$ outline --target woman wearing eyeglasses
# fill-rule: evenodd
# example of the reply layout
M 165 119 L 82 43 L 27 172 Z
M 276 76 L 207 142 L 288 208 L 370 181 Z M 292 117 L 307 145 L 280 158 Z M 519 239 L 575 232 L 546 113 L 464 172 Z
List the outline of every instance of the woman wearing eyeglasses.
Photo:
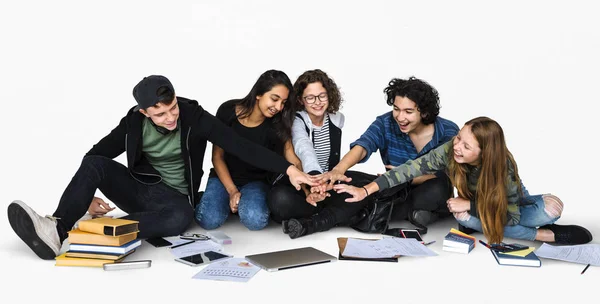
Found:
M 212 156 L 213 168 L 210 173 L 205 192 L 196 208 L 195 217 L 197 223 L 203 228 L 208 230 L 215 229 L 222 225 L 231 213 L 239 213 L 240 221 L 250 230 L 261 230 L 269 223 L 269 211 L 266 201 L 266 197 L 270 187 L 268 181 L 270 173 L 264 170 L 257 168 L 226 152 L 218 146 L 213 145 L 213 152 Z M 293 152 L 291 141 L 291 127 L 293 114 L 293 109 L 287 106 L 288 96 L 292 89 L 292 84 L 285 72 L 274 70 L 269 70 L 262 74 L 256 82 L 246 97 L 225 102 L 218 109 L 216 117 L 232 128 L 239 135 L 253 142 L 285 156 L 286 160 L 298 167 L 300 162 Z M 265 155 L 251 155 L 255 158 L 267 157 Z
M 324 72 L 318 69 L 304 72 L 295 82 L 292 96 L 295 96 L 294 105 L 298 110 L 292 128 L 292 141 L 295 154 L 299 157 L 302 165 L 303 171 L 312 175 L 318 175 L 328 171 L 337 165 L 340 159 L 341 140 L 344 117 L 342 113 L 338 112 L 342 100 L 340 92 L 335 82 Z M 348 219 L 362 209 L 363 204 L 348 204 L 341 200 L 328 199 L 331 193 L 311 193 L 310 187 L 303 187 L 301 191 L 297 191 L 284 180 L 279 182 L 271 191 L 268 198 L 272 218 L 278 222 L 282 222 L 283 229 L 292 239 L 315 232 L 325 231 L 339 224 L 346 223 Z

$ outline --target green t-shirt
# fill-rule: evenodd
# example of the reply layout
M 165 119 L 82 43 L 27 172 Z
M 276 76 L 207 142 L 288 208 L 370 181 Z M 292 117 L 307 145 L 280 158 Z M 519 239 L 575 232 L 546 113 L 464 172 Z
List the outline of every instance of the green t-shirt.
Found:
M 149 162 L 160 174 L 165 184 L 177 190 L 185 195 L 188 195 L 187 184 L 185 177 L 185 164 L 181 155 L 181 142 L 180 131 L 174 132 L 164 135 L 158 132 L 153 124 L 148 119 L 144 119 L 142 131 L 143 145 L 142 152 Z

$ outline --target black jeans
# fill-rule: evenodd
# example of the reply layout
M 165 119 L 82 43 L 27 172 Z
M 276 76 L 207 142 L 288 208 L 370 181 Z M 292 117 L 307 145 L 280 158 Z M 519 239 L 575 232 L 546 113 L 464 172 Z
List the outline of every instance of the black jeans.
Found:
M 332 214 L 335 218 L 335 224 L 339 226 L 350 224 L 349 220 L 362 209 L 371 200 L 367 199 L 360 202 L 350 203 L 344 201 L 351 196 L 346 193 L 339 194 L 332 190 L 328 192 L 332 195 L 320 202 L 315 207 L 307 203 L 305 194 L 302 190 L 298 191 L 292 187 L 288 180 L 286 181 L 281 181 L 269 191 L 267 202 L 271 212 L 271 217 L 274 221 L 279 222 L 293 218 L 305 218 L 324 211 L 328 214 Z M 367 175 L 363 173 L 354 171 L 348 171 L 346 175 L 353 178 L 353 182 L 349 183 L 358 186 L 362 186 L 363 182 L 354 183 L 355 180 L 363 180 L 357 176 Z M 374 175 L 369 181 L 375 178 Z
M 441 215 L 447 215 L 450 213 L 446 203 L 448 199 L 452 197 L 453 191 L 453 187 L 448 176 L 442 172 L 435 173 L 436 178 L 430 179 L 418 185 L 410 185 L 408 188 L 408 194 L 405 202 L 400 205 L 396 205 L 392 213 L 392 220 L 405 220 L 409 211 L 412 210 L 425 210 L 439 213 Z
M 152 185 L 146 185 L 134 179 L 125 166 L 111 159 L 101 156 L 88 156 L 83 159 L 80 167 L 62 195 L 59 205 L 52 216 L 60 218 L 58 230 L 61 241 L 67 237 L 67 231 L 71 230 L 73 226 L 87 211 L 97 189 L 98 189 L 119 208 L 129 214 L 123 218 L 139 221 L 139 238 L 177 235 L 185 231 L 193 219 L 193 211 L 187 196 L 168 186 L 163 183 Z

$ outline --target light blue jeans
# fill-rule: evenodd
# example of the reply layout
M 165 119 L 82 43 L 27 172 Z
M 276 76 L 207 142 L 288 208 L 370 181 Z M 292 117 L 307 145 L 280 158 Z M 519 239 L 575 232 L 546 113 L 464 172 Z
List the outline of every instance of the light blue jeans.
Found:
M 207 230 L 215 229 L 221 226 L 226 220 L 231 212 L 229 202 L 229 195 L 218 177 L 213 177 L 208 179 L 207 185 L 204 193 L 195 211 L 195 221 L 203 228 Z M 238 207 L 238 213 L 242 224 L 250 230 L 260 230 L 266 227 L 269 222 L 269 210 L 266 202 L 266 198 L 269 188 L 267 184 L 261 181 L 254 181 L 238 187 L 241 195 Z
M 531 204 L 520 206 L 520 221 L 518 225 L 504 227 L 504 237 L 534 241 L 536 236 L 538 227 L 554 223 L 560 218 L 560 216 L 552 217 L 546 213 L 544 200 L 542 195 L 530 195 L 528 191 L 523 186 L 524 200 Z M 457 219 L 458 223 L 466 227 L 482 232 L 482 226 L 480 220 L 474 216 L 471 215 L 469 219 L 465 221 Z

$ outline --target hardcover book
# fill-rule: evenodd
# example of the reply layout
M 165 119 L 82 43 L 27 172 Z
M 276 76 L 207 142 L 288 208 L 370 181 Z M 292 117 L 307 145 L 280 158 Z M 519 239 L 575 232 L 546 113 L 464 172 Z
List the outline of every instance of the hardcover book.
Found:
M 111 260 L 119 260 L 129 255 L 135 251 L 135 249 L 124 254 L 116 253 L 91 252 L 81 251 L 72 251 L 70 250 L 65 253 L 65 257 L 80 258 L 96 259 Z
M 104 264 L 111 263 L 116 263 L 121 261 L 123 259 L 115 260 L 91 259 L 67 257 L 65 252 L 55 258 L 56 261 L 55 266 L 73 266 L 96 267 L 103 267 Z
M 83 231 L 97 234 L 113 236 L 118 236 L 132 233 L 138 231 L 138 221 L 133 221 L 124 219 L 105 217 L 96 218 L 87 220 L 83 220 L 79 222 L 79 229 Z
M 530 253 L 523 257 L 517 255 L 513 255 L 499 252 L 496 250 L 491 249 L 491 251 L 498 264 L 503 265 L 518 266 L 541 267 L 541 261 L 534 252 L 530 252 Z
M 142 241 L 138 239 L 125 244 L 121 246 L 107 246 L 88 244 L 72 244 L 74 243 L 69 244 L 69 251 L 89 252 L 110 253 L 123 254 L 128 252 L 140 246 Z
M 137 231 L 129 234 L 117 236 L 112 236 L 97 234 L 92 233 L 83 231 L 79 229 L 74 229 L 68 232 L 68 239 L 70 243 L 75 244 L 91 244 L 95 245 L 116 246 L 120 246 L 133 240 L 137 239 Z

